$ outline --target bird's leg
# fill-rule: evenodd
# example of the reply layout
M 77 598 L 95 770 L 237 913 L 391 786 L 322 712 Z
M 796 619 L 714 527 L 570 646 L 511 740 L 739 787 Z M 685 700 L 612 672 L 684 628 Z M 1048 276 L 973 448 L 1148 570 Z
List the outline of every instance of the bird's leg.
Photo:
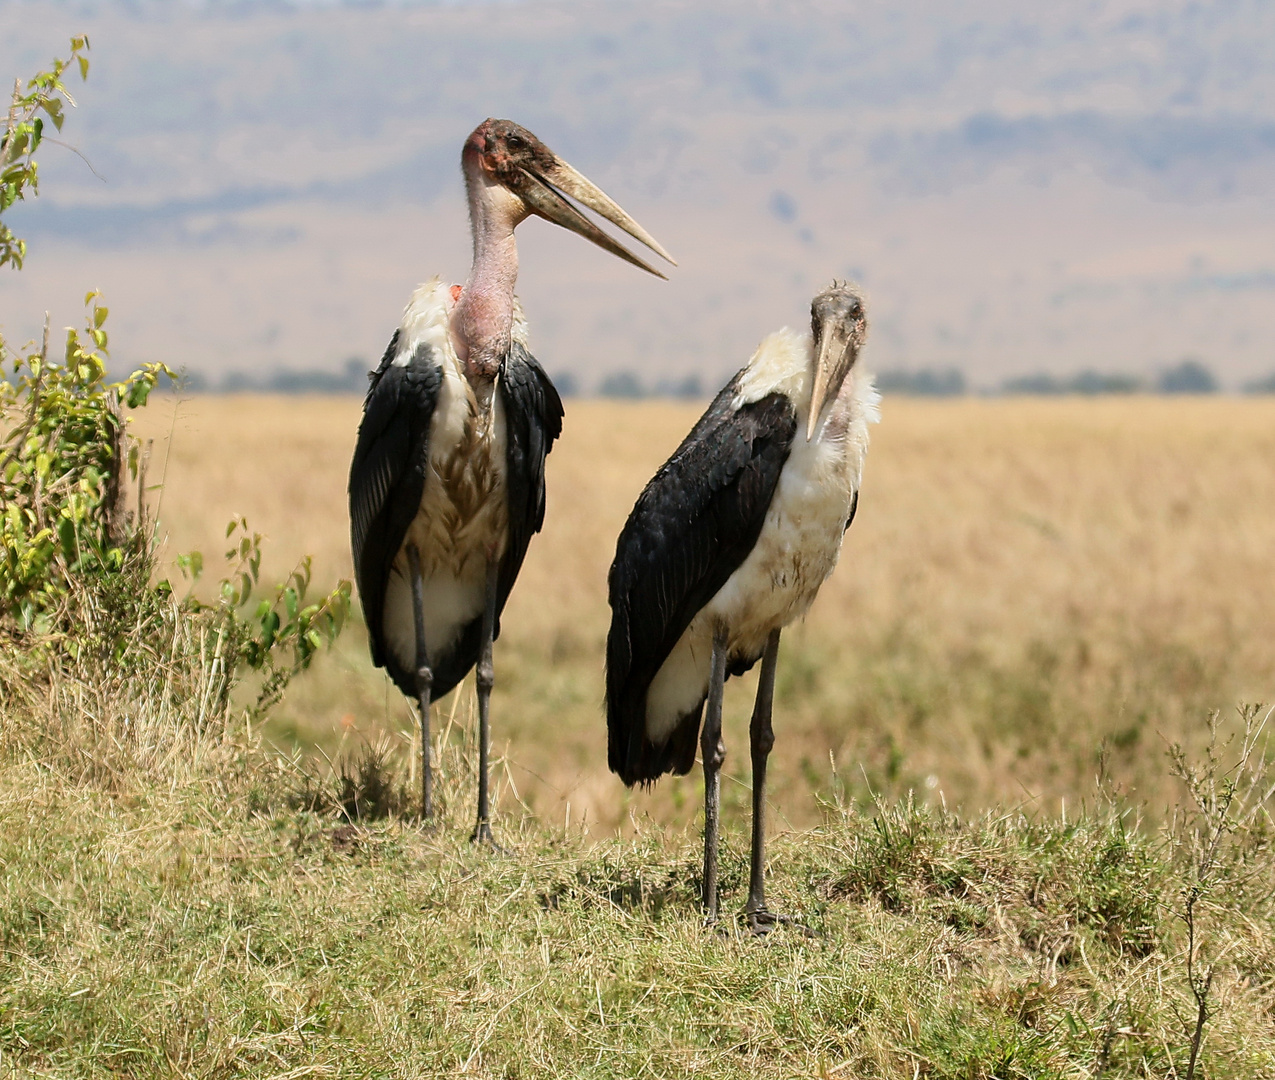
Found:
M 493 559 L 488 563 L 485 604 L 482 623 L 481 650 L 476 672 L 479 719 L 479 777 L 477 823 L 470 842 L 481 842 L 495 846 L 490 825 L 489 787 L 489 747 L 490 743 L 489 712 L 490 695 L 494 684 L 493 641 L 498 591 L 499 562 Z
M 423 601 L 423 585 L 418 548 L 410 542 L 406 548 L 410 571 L 415 630 L 416 686 L 421 728 L 421 760 L 422 780 L 421 821 L 428 821 L 432 816 L 432 781 L 430 755 L 430 708 L 433 680 L 433 673 L 428 661 L 425 637 Z
M 774 736 L 771 723 L 774 686 L 780 630 L 775 628 L 769 635 L 763 657 L 756 700 L 750 727 L 750 733 L 753 787 L 753 817 L 749 895 L 744 909 L 750 929 L 756 934 L 765 934 L 778 919 L 766 906 L 764 884 L 765 806 L 765 784 L 768 756 L 773 746 Z
M 710 680 L 705 720 L 701 737 L 701 748 L 705 782 L 705 808 L 703 898 L 708 924 L 716 923 L 718 915 L 718 897 L 717 892 L 720 792 L 720 771 L 727 752 L 722 737 L 722 705 L 727 655 L 727 638 L 724 630 L 715 631 L 712 651 Z

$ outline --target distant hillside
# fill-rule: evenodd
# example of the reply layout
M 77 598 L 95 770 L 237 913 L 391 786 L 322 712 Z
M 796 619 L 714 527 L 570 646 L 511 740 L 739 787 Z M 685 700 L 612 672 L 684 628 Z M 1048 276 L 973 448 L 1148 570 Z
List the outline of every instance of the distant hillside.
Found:
M 41 200 L 10 215 L 33 249 L 26 275 L 5 281 L 0 318 L 11 333 L 33 333 L 46 305 L 67 323 L 86 286 L 107 290 L 120 360 L 168 359 L 216 381 L 229 371 L 313 368 L 337 374 L 348 356 L 378 356 L 412 285 L 435 272 L 463 280 L 469 251 L 457 162 L 462 138 L 486 114 L 516 117 L 620 200 L 680 259 L 670 287 L 538 222 L 523 228 L 521 289 L 539 354 L 587 387 L 620 370 L 642 372 L 644 386 L 699 374 L 707 386 L 742 364 L 765 331 L 805 321 L 809 295 L 832 275 L 858 278 L 870 296 L 872 362 L 886 368 L 960 369 L 975 386 L 1038 370 L 1156 371 L 1188 354 L 1203 357 L 1228 386 L 1267 374 L 1275 357 L 1275 121 L 1275 8 L 1257 1 L 1224 5 L 1103 3 L 1052 10 L 991 1 L 965 5 L 701 3 L 343 4 L 98 2 L 0 3 L 0 73 L 30 73 L 81 29 L 92 37 L 94 69 L 65 132 L 102 179 L 71 154 L 48 147 Z

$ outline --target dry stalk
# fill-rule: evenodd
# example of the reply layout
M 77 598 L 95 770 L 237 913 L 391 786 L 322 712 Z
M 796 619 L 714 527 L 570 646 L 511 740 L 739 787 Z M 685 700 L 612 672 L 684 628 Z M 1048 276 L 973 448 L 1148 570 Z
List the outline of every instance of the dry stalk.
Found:
M 1275 789 L 1268 783 L 1265 754 L 1257 751 L 1275 706 L 1262 713 L 1260 706 L 1246 705 L 1239 710 L 1245 728 L 1235 765 L 1225 769 L 1221 758 L 1231 739 L 1219 743 L 1219 713 L 1214 712 L 1208 719 L 1209 739 L 1202 768 L 1190 764 L 1180 743 L 1169 747 L 1173 774 L 1186 786 L 1195 810 L 1180 828 L 1192 852 L 1189 879 L 1183 891 L 1182 920 L 1188 933 L 1185 963 L 1187 980 L 1196 1008 L 1190 1035 L 1190 1052 L 1185 1080 L 1194 1080 L 1206 1026 L 1211 1016 L 1210 996 L 1216 971 L 1216 958 L 1201 971 L 1201 902 L 1221 882 L 1225 869 L 1221 864 L 1226 838 L 1249 829 L 1258 816 L 1266 813 L 1266 803 Z
M 107 405 L 110 418 L 108 438 L 110 463 L 106 479 L 106 489 L 102 506 L 106 536 L 109 544 L 114 547 L 123 547 L 127 541 L 128 533 L 127 509 L 125 504 L 126 492 L 123 484 L 124 460 L 124 438 L 125 422 L 121 406 L 116 394 L 112 392 L 107 394 Z

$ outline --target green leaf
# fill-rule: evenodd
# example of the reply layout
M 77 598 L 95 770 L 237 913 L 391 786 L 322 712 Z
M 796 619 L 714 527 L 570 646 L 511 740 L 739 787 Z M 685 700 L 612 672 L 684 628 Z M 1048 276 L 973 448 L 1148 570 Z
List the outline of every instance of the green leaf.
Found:
M 63 103 L 61 99 L 56 97 L 47 97 L 40 101 L 40 106 L 50 118 L 53 122 L 56 129 L 60 131 L 64 122 Z
M 75 557 L 77 548 L 75 524 L 70 518 L 64 517 L 59 520 L 58 527 L 58 537 L 63 556 L 69 561 Z
M 203 557 L 201 552 L 197 551 L 177 555 L 175 562 L 183 576 L 193 581 L 198 580 L 203 571 Z
M 152 386 L 149 380 L 131 381 L 127 389 L 126 404 L 131 410 L 144 406 L 147 402 Z

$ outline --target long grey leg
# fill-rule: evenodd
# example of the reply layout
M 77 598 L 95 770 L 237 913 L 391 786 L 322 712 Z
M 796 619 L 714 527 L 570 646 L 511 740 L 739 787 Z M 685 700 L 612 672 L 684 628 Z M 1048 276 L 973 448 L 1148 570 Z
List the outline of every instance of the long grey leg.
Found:
M 703 900 L 709 924 L 716 922 L 718 915 L 718 853 L 720 797 L 720 771 L 725 759 L 726 750 L 722 736 L 722 705 L 727 656 L 727 638 L 724 630 L 719 629 L 714 635 L 706 716 L 701 737 L 701 748 L 705 782 L 705 824 L 704 837 L 705 847 L 703 881 Z
M 406 549 L 410 570 L 415 629 L 416 688 L 421 728 L 421 762 L 422 782 L 421 819 L 427 822 L 432 816 L 432 780 L 430 754 L 430 708 L 433 680 L 432 670 L 428 662 L 425 637 L 423 602 L 423 583 L 420 566 L 419 553 L 415 545 L 409 543 Z
M 483 615 L 481 652 L 476 671 L 479 718 L 479 780 L 477 822 L 470 842 L 483 842 L 494 845 L 490 822 L 489 789 L 489 747 L 490 743 L 489 712 L 490 695 L 494 684 L 493 641 L 498 589 L 499 564 L 493 560 L 488 565 L 486 589 L 486 602 Z
M 769 636 L 763 657 L 756 700 L 750 727 L 750 735 L 753 781 L 753 821 L 749 894 L 745 909 L 750 927 L 757 933 L 764 933 L 775 923 L 775 917 L 766 907 L 764 886 L 765 806 L 765 785 L 768 756 L 774 744 L 774 736 L 771 723 L 774 686 L 780 630 L 775 628 Z

